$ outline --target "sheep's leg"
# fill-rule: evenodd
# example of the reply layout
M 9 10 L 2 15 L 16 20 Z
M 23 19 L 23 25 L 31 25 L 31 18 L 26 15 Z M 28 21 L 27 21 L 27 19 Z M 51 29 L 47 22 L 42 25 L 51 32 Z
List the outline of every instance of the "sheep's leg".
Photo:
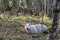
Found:
M 34 39 L 32 39 L 32 35 L 31 33 L 30 38 L 32 40 Z
M 32 40 L 32 34 L 30 37 L 31 39 Z
M 36 38 L 33 38 L 33 34 L 31 34 L 31 40 L 34 40 Z

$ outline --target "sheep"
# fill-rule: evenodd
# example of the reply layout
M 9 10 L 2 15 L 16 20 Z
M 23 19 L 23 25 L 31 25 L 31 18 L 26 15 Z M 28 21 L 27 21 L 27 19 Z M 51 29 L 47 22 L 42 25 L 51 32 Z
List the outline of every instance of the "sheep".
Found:
M 47 26 L 43 24 L 39 24 L 33 25 L 26 24 L 25 27 L 28 31 L 28 32 L 33 33 L 37 33 L 48 30 Z
M 22 27 L 21 29 L 23 28 L 27 30 L 27 32 L 29 32 L 29 33 L 38 33 L 43 31 L 47 31 L 48 29 L 46 25 L 41 23 L 41 24 L 39 23 L 39 24 L 32 24 L 28 22 L 28 23 L 26 23 L 24 24 L 22 21 L 20 21 L 20 24 Z M 20 19 L 21 20 L 21 19 Z

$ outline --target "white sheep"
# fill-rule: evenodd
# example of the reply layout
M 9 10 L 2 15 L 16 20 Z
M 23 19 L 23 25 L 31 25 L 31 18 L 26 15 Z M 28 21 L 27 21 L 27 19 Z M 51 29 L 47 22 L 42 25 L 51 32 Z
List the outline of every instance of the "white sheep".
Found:
M 30 33 L 37 33 L 48 30 L 47 26 L 43 24 L 42 24 L 30 25 L 28 22 L 25 26 L 25 27 L 28 31 Z

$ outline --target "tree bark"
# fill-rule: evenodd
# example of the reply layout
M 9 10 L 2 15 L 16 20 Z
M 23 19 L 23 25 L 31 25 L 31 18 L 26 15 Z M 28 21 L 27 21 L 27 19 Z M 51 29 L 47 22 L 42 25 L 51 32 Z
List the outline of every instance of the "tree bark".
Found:
M 57 40 L 57 35 L 56 31 L 57 33 L 58 23 L 58 13 L 55 13 L 53 21 L 52 28 L 50 32 L 50 39 L 48 40 Z
M 57 6 L 58 3 L 56 3 L 56 8 L 54 10 L 54 14 L 55 12 L 54 16 L 52 26 L 50 33 L 50 35 L 49 40 L 58 40 L 57 37 L 57 31 L 58 25 L 59 21 L 58 23 L 59 17 L 59 13 L 60 9 L 57 9 L 58 4 Z

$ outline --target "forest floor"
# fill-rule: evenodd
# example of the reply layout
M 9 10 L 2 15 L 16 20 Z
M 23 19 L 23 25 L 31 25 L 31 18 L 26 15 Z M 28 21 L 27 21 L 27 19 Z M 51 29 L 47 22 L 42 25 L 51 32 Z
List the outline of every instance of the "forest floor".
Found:
M 19 21 L 22 21 L 19 19 L 23 19 L 21 20 L 26 23 L 28 20 L 31 20 L 29 21 L 34 23 L 38 21 L 37 20 L 36 16 L 15 16 L 17 15 L 12 16 L 1 14 L 0 15 L 0 39 L 4 38 L 2 39 L 5 40 L 21 40 L 19 39 L 23 40 L 27 39 L 25 40 L 30 40 L 31 38 L 30 39 L 31 33 L 30 35 L 26 34 L 27 35 L 24 34 L 20 34 L 19 30 L 16 29 L 21 27 L 19 23 Z M 47 24 L 48 28 L 50 28 L 52 24 L 52 19 L 51 19 L 45 15 L 43 18 L 45 23 Z M 48 40 L 49 36 L 49 34 L 43 36 L 43 33 L 40 37 L 41 40 L 44 40 L 42 39 L 46 40 L 45 39 Z M 42 20 L 42 17 L 39 18 L 41 23 Z M 40 38 L 34 38 L 34 40 L 38 40 Z M 23 36 L 25 35 L 25 37 Z M 29 18 L 30 19 L 28 19 L 28 18 Z

